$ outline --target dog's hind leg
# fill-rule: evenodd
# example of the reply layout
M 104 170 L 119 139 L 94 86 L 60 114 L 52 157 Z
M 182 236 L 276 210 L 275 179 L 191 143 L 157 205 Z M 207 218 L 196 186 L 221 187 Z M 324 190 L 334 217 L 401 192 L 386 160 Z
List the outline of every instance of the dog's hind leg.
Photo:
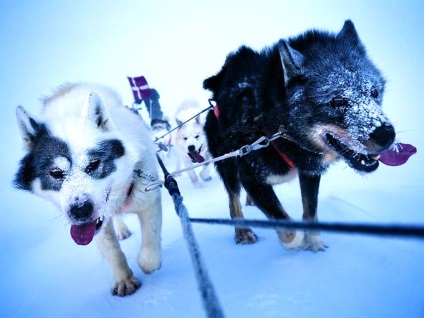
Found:
M 162 212 L 160 194 L 150 206 L 142 207 L 144 209 L 138 212 L 138 215 L 142 231 L 142 245 L 138 259 L 138 264 L 145 274 L 150 274 L 161 267 L 161 238 L 162 216 Z M 157 192 L 161 190 L 153 190 Z
M 132 234 L 131 232 L 120 215 L 115 215 L 112 220 L 113 220 L 113 225 L 116 235 L 119 240 L 123 240 L 128 238 Z
M 299 179 L 301 191 L 302 200 L 303 208 L 303 220 L 306 222 L 317 222 L 318 220 L 317 212 L 318 196 L 320 180 L 320 175 L 310 175 L 299 173 Z M 321 251 L 325 251 L 326 245 L 322 242 L 319 231 L 310 231 L 305 233 L 304 241 L 302 247 L 305 250 L 309 250 L 314 252 Z
M 105 229 L 96 236 L 96 241 L 100 250 L 111 266 L 115 277 L 115 284 L 112 290 L 112 295 L 126 296 L 134 293 L 141 285 L 137 278 L 134 277 L 132 272 L 128 265 L 126 258 L 120 247 L 120 246 L 113 228 L 112 219 L 105 225 Z

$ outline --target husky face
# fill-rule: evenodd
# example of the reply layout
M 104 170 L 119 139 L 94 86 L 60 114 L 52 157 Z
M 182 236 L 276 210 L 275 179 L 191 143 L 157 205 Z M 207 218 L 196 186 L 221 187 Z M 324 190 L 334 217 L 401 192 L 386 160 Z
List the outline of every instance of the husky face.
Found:
M 206 146 L 206 142 L 203 130 L 202 124 L 197 120 L 193 123 L 184 125 L 177 131 L 176 136 L 176 143 L 179 148 L 181 152 L 186 153 L 190 157 L 193 162 L 198 162 L 196 158 L 205 150 Z
M 315 41 L 313 47 L 309 46 L 309 41 L 314 41 L 319 35 L 316 31 L 310 32 L 299 38 L 292 39 L 288 48 L 295 57 L 294 62 L 301 70 L 302 75 L 287 83 L 287 92 L 290 105 L 297 105 L 290 110 L 290 118 L 297 118 L 290 128 L 294 135 L 300 131 L 306 135 L 311 148 L 323 153 L 326 160 L 330 162 L 340 158 L 344 159 L 352 168 L 361 172 L 370 172 L 377 169 L 379 154 L 389 149 L 393 144 L 395 137 L 395 131 L 391 123 L 384 113 L 381 107 L 385 84 L 385 80 L 379 71 L 369 59 L 352 23 L 348 21 L 338 35 L 329 38 L 324 42 Z
M 39 121 L 25 111 L 22 107 L 18 107 L 17 112 L 18 121 L 28 154 L 21 161 L 20 167 L 16 175 L 15 184 L 17 188 L 30 191 L 54 203 L 60 210 L 71 225 L 71 235 L 77 244 L 85 245 L 91 242 L 94 236 L 127 198 L 127 192 L 131 187 L 132 172 L 126 149 L 123 142 L 115 135 L 110 121 L 99 97 L 92 94 L 88 96 L 87 106 L 82 108 L 79 119 L 68 113 L 66 118 L 56 119 L 52 122 L 49 118 L 49 109 L 45 109 L 45 121 Z

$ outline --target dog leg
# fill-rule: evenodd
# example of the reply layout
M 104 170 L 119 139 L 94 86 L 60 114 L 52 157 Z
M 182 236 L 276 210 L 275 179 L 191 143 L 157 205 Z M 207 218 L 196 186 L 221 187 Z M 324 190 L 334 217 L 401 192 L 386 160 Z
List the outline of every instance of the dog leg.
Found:
M 252 199 L 248 193 L 246 193 L 246 197 L 245 204 L 247 206 L 253 206 L 255 205 Z
M 207 165 L 203 165 L 203 167 L 199 174 L 199 175 L 203 181 L 210 181 L 212 179 L 210 175 L 210 168 L 209 164 L 205 164 Z
M 115 277 L 115 284 L 112 290 L 112 294 L 115 295 L 124 296 L 133 294 L 141 285 L 137 278 L 134 277 L 132 272 L 128 265 L 126 258 L 120 247 L 120 246 L 113 228 L 112 219 L 105 225 L 105 229 L 96 236 L 96 241 L 100 250 L 111 266 Z
M 243 185 L 247 191 L 248 195 L 258 208 L 265 213 L 265 214 L 269 219 L 290 221 L 290 218 L 278 199 L 271 185 L 260 183 L 254 183 L 244 180 L 242 180 Z M 286 249 L 298 249 L 303 241 L 303 232 L 277 230 L 277 233 L 281 242 Z
M 308 175 L 299 173 L 299 179 L 301 190 L 302 201 L 303 207 L 303 220 L 306 222 L 317 222 L 318 220 L 317 212 L 318 196 L 320 180 L 320 175 Z M 305 250 L 309 250 L 315 252 L 321 251 L 325 251 L 326 246 L 321 239 L 319 231 L 305 231 L 305 236 L 302 247 Z
M 115 215 L 112 220 L 113 221 L 113 225 L 116 235 L 119 240 L 123 240 L 128 238 L 132 234 L 131 232 L 120 215 Z
M 229 198 L 229 203 L 230 215 L 232 219 L 243 219 L 244 217 L 240 200 L 240 194 L 241 188 L 240 181 L 237 175 L 237 169 L 235 164 L 234 159 L 228 159 L 223 162 L 219 162 L 215 165 L 222 179 L 228 194 Z M 244 228 L 235 228 L 235 232 L 234 239 L 237 244 L 252 244 L 257 241 L 257 237 L 254 233 L 248 226 Z
M 186 171 L 193 185 L 197 186 L 195 187 L 200 187 L 200 183 L 197 175 L 194 169 L 192 169 L 187 171 Z M 184 159 L 183 157 L 184 164 L 186 168 L 190 168 L 194 165 L 193 164 L 187 154 L 186 153 Z
M 150 206 L 143 208 L 138 214 L 139 219 L 142 230 L 142 244 L 139 256 L 138 257 L 138 264 L 145 274 L 150 274 L 161 267 L 161 237 L 162 213 L 160 195 L 158 198 Z

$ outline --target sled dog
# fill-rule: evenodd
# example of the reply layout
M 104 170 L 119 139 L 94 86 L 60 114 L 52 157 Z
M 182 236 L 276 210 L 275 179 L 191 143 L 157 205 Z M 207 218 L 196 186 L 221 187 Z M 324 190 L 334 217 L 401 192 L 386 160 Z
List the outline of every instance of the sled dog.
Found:
M 271 142 L 269 146 L 244 156 L 217 162 L 216 167 L 229 195 L 231 218 L 243 218 L 239 196 L 242 185 L 259 209 L 270 219 L 290 220 L 289 216 L 279 201 L 273 189 L 274 184 L 283 182 L 298 175 L 300 184 L 303 207 L 303 221 L 314 222 L 318 220 L 317 207 L 320 179 L 330 165 L 342 159 L 352 168 L 361 173 L 368 173 L 377 170 L 379 154 L 389 149 L 395 141 L 395 129 L 382 110 L 382 103 L 385 81 L 381 73 L 369 58 L 352 22 L 348 19 L 339 33 L 311 30 L 292 38 L 284 39 L 259 52 L 245 46 L 228 55 L 221 70 L 204 81 L 204 88 L 211 91 L 217 106 L 207 114 L 205 130 L 211 156 L 216 157 L 252 143 L 263 136 L 272 136 L 279 132 L 280 137 Z M 278 237 L 286 248 L 320 251 L 326 248 L 318 232 L 285 231 L 278 230 Z M 243 244 L 254 243 L 258 238 L 249 228 L 235 229 L 235 242 Z
M 181 161 L 184 162 L 185 168 L 192 168 L 194 163 L 200 163 L 211 158 L 208 149 L 202 123 L 201 124 L 200 114 L 193 119 L 189 120 L 201 111 L 200 107 L 197 101 L 193 100 L 186 100 L 178 107 L 175 116 L 175 120 L 178 127 L 175 134 L 175 143 L 178 154 L 177 170 L 181 169 Z M 204 181 L 210 181 L 211 179 L 209 165 L 204 165 L 199 173 L 200 178 Z M 199 178 L 194 170 L 188 170 L 187 173 L 192 183 L 196 186 L 200 186 Z
M 150 182 L 149 178 L 157 178 L 155 151 L 150 132 L 141 118 L 123 106 L 119 96 L 112 89 L 99 85 L 80 83 L 62 85 L 50 96 L 43 99 L 43 109 L 40 117 L 36 118 L 19 105 L 16 114 L 26 153 L 21 162 L 14 181 L 16 188 L 29 191 L 55 204 L 70 225 L 70 236 L 79 245 L 87 245 L 95 238 L 101 251 L 113 269 L 115 281 L 112 293 L 121 296 L 132 294 L 140 287 L 140 283 L 131 270 L 117 240 L 117 235 L 121 238 L 127 237 L 130 233 L 120 217 L 123 212 L 135 212 L 140 220 L 143 241 L 138 258 L 138 264 L 145 273 L 151 273 L 161 267 L 161 227 L 162 219 L 160 190 L 145 192 L 145 186 Z

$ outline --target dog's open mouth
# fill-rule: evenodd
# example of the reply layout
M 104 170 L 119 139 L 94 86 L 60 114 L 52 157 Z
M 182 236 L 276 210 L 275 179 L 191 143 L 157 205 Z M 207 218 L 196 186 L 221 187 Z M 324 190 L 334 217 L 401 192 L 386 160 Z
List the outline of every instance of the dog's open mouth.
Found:
M 95 220 L 90 222 L 85 223 L 76 225 L 72 225 L 70 231 L 71 236 L 75 243 L 79 245 L 87 245 L 93 240 L 94 236 L 100 229 L 103 223 L 103 217 L 100 217 Z
M 196 150 L 188 152 L 188 155 L 193 163 L 201 163 L 205 161 L 205 159 L 200 153 L 202 147 L 200 147 L 198 152 Z
M 373 172 L 378 168 L 379 164 L 378 160 L 380 156 L 377 154 L 365 154 L 359 153 L 351 149 L 346 145 L 339 139 L 332 134 L 326 132 L 324 138 L 329 146 L 337 153 L 354 169 L 361 172 Z

